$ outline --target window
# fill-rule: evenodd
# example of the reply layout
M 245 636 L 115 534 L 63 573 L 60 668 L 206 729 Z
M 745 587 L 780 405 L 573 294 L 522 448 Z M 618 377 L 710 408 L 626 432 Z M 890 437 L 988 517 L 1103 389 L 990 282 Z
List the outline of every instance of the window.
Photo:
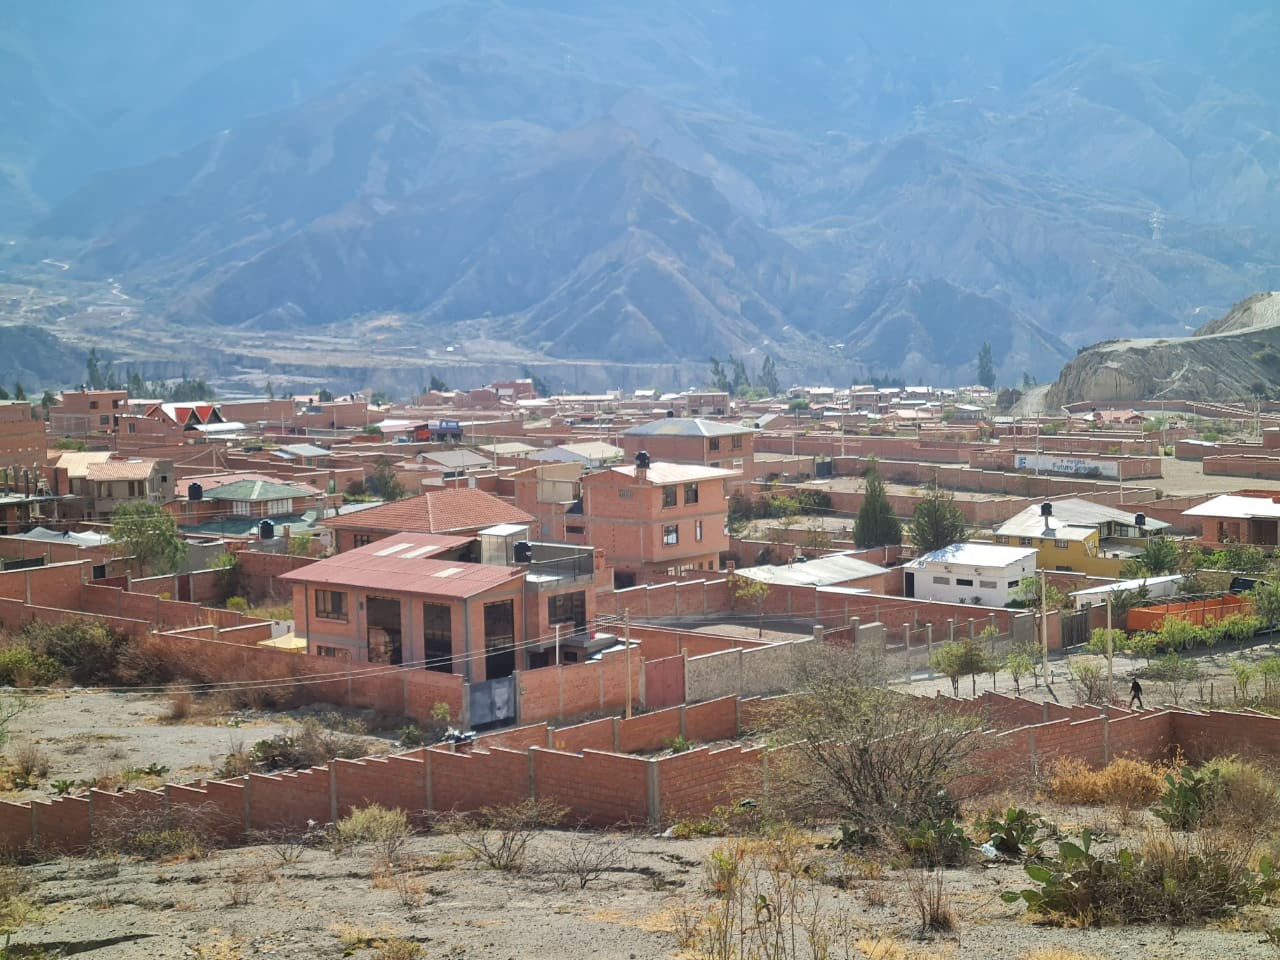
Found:
M 99 408 L 99 402 L 96 400 L 91 400 L 88 407 L 92 410 L 95 410 Z
M 720 437 L 711 437 L 708 441 L 708 450 L 714 452 L 720 450 Z
M 622 499 L 630 499 L 632 496 L 632 492 L 630 488 L 619 488 L 619 497 Z
M 731 438 L 731 448 L 734 450 L 741 450 L 743 447 L 743 439 L 742 435 L 736 435 Z
M 353 547 L 359 547 L 366 546 L 374 542 L 374 538 L 372 535 L 364 534 L 355 534 L 353 537 Z
M 684 486 L 684 502 L 686 505 L 699 503 L 699 491 L 697 483 L 686 483 Z
M 1060 539 L 1055 539 L 1054 544 L 1055 548 L 1061 550 L 1067 549 L 1068 545 L 1068 541 Z
M 996 543 L 1003 544 L 1009 544 L 1009 537 L 1006 535 L 997 535 L 994 539 Z
M 983 589 L 993 590 L 996 589 L 997 585 L 995 581 L 987 580 L 979 580 L 979 587 Z
M 1021 537 L 1019 541 L 1021 546 L 1028 546 L 1032 545 L 1032 538 L 1028 537 Z
M 664 486 L 662 489 L 662 508 L 676 507 L 677 503 L 677 495 L 675 486 Z
M 1021 581 L 1017 580 L 1012 580 L 1007 582 L 1007 587 L 1011 589 L 1019 587 Z
M 101 415 L 99 418 L 99 426 L 108 426 L 110 423 L 110 419 L 109 415 Z
M 962 578 L 957 578 L 955 582 L 957 586 L 965 586 L 972 587 L 974 582 L 972 579 Z
M 586 623 L 585 591 L 576 592 L 548 597 L 548 624 L 570 624 L 576 629 L 583 629 Z
M 316 656 L 348 661 L 351 660 L 351 652 L 348 648 L 323 645 L 317 645 L 315 649 Z
M 346 605 L 347 597 L 345 593 L 326 590 L 316 590 L 315 597 L 315 613 L 318 618 L 346 622 L 348 618 Z
M 679 543 L 678 529 L 678 525 L 668 525 L 663 527 L 663 537 L 662 539 L 663 545 L 675 545 Z
M 937 585 L 950 585 L 950 578 L 945 576 L 934 576 L 932 579 L 933 583 Z
M 1068 565 L 1057 565 L 1054 570 L 1061 572 L 1072 572 L 1072 567 Z
M 695 539 L 697 542 L 701 542 L 703 538 L 703 526 L 701 520 L 697 520 L 695 523 Z
M 566 534 L 575 535 L 583 535 L 585 532 L 585 527 L 581 525 L 566 525 Z
M 451 674 L 453 668 L 452 657 L 452 642 L 451 609 L 447 604 L 423 602 L 423 629 L 425 660 L 425 669 Z

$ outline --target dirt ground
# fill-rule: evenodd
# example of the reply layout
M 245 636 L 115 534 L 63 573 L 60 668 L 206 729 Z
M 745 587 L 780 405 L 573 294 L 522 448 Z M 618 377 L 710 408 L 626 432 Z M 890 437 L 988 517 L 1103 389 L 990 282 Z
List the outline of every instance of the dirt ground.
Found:
M 533 837 L 525 874 L 499 873 L 467 858 L 456 837 L 430 835 L 412 840 L 394 879 L 382 872 L 373 851 L 285 850 L 267 845 L 212 853 L 202 859 L 162 862 L 109 858 L 63 859 L 26 868 L 33 885 L 27 893 L 35 912 L 13 940 L 18 957 L 37 945 L 95 958 L 235 960 L 240 957 L 379 957 L 377 941 L 396 936 L 420 945 L 422 958 L 600 958 L 604 960 L 652 960 L 695 955 L 682 946 L 682 931 L 714 902 L 702 863 L 723 839 L 669 840 L 644 835 L 596 834 L 591 842 L 612 847 L 615 866 L 580 890 L 576 879 L 559 871 L 574 834 L 549 830 Z M 1018 960 L 1034 949 L 1058 946 L 1105 958 L 1260 958 L 1277 956 L 1261 932 L 1277 924 L 1275 909 L 1251 907 L 1243 919 L 1198 930 L 1151 926 L 1080 930 L 1034 925 L 1021 906 L 1002 903 L 1000 892 L 1027 885 L 1019 864 L 981 862 L 944 872 L 944 890 L 958 922 L 955 932 L 918 941 L 914 902 L 907 888 L 917 869 L 872 868 L 834 852 L 812 850 L 807 843 L 806 893 L 832 926 L 843 924 L 846 944 L 832 956 L 909 960 L 972 957 Z M 1117 829 L 1101 811 L 1051 811 L 1062 825 Z
M 179 723 L 163 719 L 169 708 L 169 696 L 72 690 L 24 697 L 24 707 L 9 724 L 9 742 L 2 748 L 8 769 L 27 753 L 37 754 L 46 769 L 33 786 L 0 792 L 0 800 L 20 800 L 51 796 L 56 781 L 107 781 L 128 786 L 157 786 L 163 781 L 184 782 L 212 775 L 229 753 L 289 730 L 305 715 L 316 714 L 330 724 L 349 728 L 361 719 L 357 713 L 342 716 L 323 704 L 317 710 L 286 713 L 222 709 L 198 702 L 190 717 Z M 390 735 L 367 738 L 369 752 L 386 752 Z

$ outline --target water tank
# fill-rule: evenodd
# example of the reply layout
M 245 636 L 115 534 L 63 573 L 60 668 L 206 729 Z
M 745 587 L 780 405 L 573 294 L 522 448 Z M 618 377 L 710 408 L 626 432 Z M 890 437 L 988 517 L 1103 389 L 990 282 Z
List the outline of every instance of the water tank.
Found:
M 647 470 L 650 466 L 651 461 L 650 456 L 647 452 L 642 450 L 636 454 L 635 461 L 636 468 L 639 470 Z
M 514 559 L 516 563 L 530 563 L 532 559 L 532 549 L 531 544 L 527 541 L 517 541 L 514 545 Z
M 262 519 L 258 525 L 259 537 L 260 541 L 265 541 L 274 539 L 275 533 L 274 523 L 268 519 Z
M 1135 516 L 1135 525 L 1140 528 L 1145 528 L 1147 519 L 1144 513 L 1138 512 Z
M 1042 517 L 1050 517 L 1053 513 L 1053 507 L 1051 502 L 1045 502 L 1041 504 L 1040 512 Z
M 195 482 L 191 482 L 188 486 L 187 491 L 188 501 L 201 501 L 203 498 L 203 489 L 202 484 Z
M 675 418 L 675 413 L 674 409 L 668 409 L 665 414 L 666 418 Z

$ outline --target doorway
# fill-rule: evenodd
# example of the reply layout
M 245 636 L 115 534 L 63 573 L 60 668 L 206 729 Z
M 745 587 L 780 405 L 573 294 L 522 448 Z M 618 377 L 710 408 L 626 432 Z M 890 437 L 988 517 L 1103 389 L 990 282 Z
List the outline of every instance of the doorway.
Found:
M 368 663 L 398 665 L 402 664 L 401 626 L 401 604 L 397 598 L 368 597 L 366 603 L 367 642 L 368 646 Z

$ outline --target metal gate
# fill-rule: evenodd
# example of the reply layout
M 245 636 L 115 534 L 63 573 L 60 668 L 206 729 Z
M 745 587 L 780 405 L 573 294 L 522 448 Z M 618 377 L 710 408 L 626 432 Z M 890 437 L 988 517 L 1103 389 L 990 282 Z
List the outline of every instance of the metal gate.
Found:
M 514 675 L 470 684 L 470 725 L 473 729 L 515 720 L 516 715 L 515 688 Z
M 1083 610 L 1073 613 L 1065 613 L 1060 614 L 1061 645 L 1064 650 L 1077 645 L 1087 644 L 1090 638 L 1089 618 L 1089 610 Z

